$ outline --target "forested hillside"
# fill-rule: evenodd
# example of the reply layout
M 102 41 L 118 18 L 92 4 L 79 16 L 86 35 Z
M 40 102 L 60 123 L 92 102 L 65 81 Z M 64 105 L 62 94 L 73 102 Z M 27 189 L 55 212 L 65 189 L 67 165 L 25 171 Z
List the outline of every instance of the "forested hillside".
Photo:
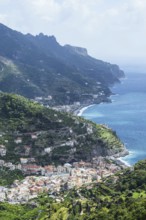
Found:
M 70 162 L 82 160 L 87 161 L 91 161 L 92 158 L 98 156 L 110 156 L 124 151 L 124 146 L 115 133 L 111 129 L 104 126 L 95 124 L 82 118 L 50 109 L 33 102 L 20 96 L 0 93 L 0 143 L 6 151 L 5 155 L 1 155 L 0 158 L 10 162 L 16 163 L 20 163 L 20 157 L 25 158 L 29 158 L 33 157 L 36 161 L 36 163 L 42 165 L 55 163 L 56 164 L 62 164 L 66 162 Z
M 98 103 L 102 101 L 106 101 L 111 92 L 109 86 L 115 83 L 119 82 L 119 78 L 124 76 L 123 70 L 122 72 L 117 65 L 115 65 L 95 59 L 88 55 L 86 49 L 77 47 L 73 47 L 69 45 L 62 46 L 57 42 L 55 37 L 42 34 L 35 36 L 29 34 L 25 35 L 0 24 L 0 91 L 19 94 L 29 98 L 43 97 L 48 99 L 49 105 L 73 104 L 74 102 L 78 102 L 86 104 L 93 103 Z

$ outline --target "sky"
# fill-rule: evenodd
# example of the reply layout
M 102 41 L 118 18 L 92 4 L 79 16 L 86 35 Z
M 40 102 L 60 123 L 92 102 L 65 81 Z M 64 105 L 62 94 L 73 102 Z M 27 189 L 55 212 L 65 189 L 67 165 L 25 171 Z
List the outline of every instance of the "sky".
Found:
M 122 66 L 134 66 L 138 68 L 145 65 L 146 55 L 146 0 L 0 0 L 0 22 L 11 28 L 24 33 L 38 34 L 42 32 L 47 35 L 55 35 L 58 41 L 61 45 L 68 44 L 87 48 L 89 54 L 95 58 L 114 63 L 116 63 Z

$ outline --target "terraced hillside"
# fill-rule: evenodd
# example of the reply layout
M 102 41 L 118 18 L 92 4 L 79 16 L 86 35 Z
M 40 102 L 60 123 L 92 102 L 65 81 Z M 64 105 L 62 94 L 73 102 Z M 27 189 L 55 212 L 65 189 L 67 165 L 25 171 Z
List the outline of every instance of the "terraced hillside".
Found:
M 92 158 L 96 156 L 103 156 L 112 155 L 121 152 L 125 149 L 115 132 L 108 128 L 102 125 L 97 125 L 82 118 L 71 115 L 66 113 L 62 113 L 42 106 L 20 96 L 0 93 L 0 146 L 6 151 L 4 155 L 1 153 L 0 159 L 11 162 L 16 164 L 20 162 L 20 158 L 34 158 L 35 163 L 42 165 L 55 163 L 56 164 L 62 164 L 66 162 L 70 162 L 82 160 L 87 161 L 91 161 Z

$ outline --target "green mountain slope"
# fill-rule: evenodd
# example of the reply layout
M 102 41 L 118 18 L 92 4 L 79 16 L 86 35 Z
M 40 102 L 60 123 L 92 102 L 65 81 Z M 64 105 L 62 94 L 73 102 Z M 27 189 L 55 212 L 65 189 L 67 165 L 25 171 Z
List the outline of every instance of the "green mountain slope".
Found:
M 15 163 L 19 163 L 21 157 L 26 158 L 35 158 L 37 164 L 43 165 L 52 163 L 59 164 L 67 162 L 71 162 L 81 160 L 89 161 L 96 156 L 103 156 L 112 155 L 124 151 L 124 146 L 112 130 L 102 125 L 97 125 L 91 122 L 75 116 L 65 113 L 61 113 L 44 107 L 38 104 L 28 100 L 20 96 L 0 93 L 0 145 L 6 146 L 7 152 L 5 156 L 0 156 L 1 159 Z
M 16 93 L 30 98 L 34 98 L 40 96 L 46 97 L 51 96 L 52 98 L 49 103 L 50 105 L 67 104 L 71 104 L 77 101 L 84 103 L 97 103 L 107 98 L 111 93 L 108 87 L 114 83 L 119 82 L 119 78 L 124 76 L 124 74 L 117 65 L 114 65 L 95 59 L 88 55 L 85 49 L 71 46 L 70 45 L 62 46 L 56 41 L 55 37 L 51 36 L 49 37 L 42 34 L 35 36 L 29 34 L 25 35 L 11 29 L 1 24 L 0 25 L 0 91 Z

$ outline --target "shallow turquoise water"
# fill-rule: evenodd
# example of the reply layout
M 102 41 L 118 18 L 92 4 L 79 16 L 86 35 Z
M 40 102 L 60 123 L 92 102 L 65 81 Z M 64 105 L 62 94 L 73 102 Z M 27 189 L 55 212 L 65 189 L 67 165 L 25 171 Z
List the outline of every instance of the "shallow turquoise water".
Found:
M 104 103 L 99 105 L 95 105 L 90 107 L 83 112 L 82 116 L 95 122 L 98 123 L 106 124 L 116 131 L 118 135 L 125 144 L 130 153 L 130 154 L 122 159 L 132 165 L 136 162 L 141 159 L 146 159 L 146 74 L 135 74 L 126 74 L 126 79 L 122 80 L 122 84 L 118 84 L 111 90 L 118 95 L 111 96 L 112 103 Z

